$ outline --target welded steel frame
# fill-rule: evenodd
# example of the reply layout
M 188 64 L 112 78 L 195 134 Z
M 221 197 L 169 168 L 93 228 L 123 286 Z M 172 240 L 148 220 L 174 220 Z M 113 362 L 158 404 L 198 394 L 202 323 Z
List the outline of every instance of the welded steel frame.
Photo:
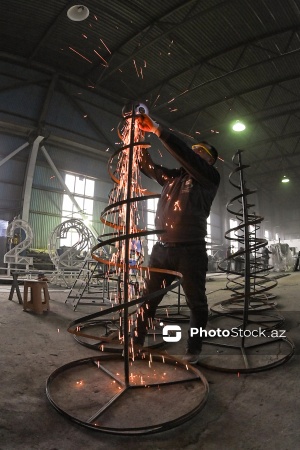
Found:
M 158 319 L 164 322 L 173 323 L 173 322 L 178 323 L 189 322 L 190 315 L 189 310 L 187 304 L 183 305 L 180 298 L 185 297 L 185 293 L 181 293 L 181 283 L 177 289 L 177 303 L 164 305 L 159 305 L 157 309 L 156 315 L 156 319 Z M 183 309 L 187 309 L 187 314 L 184 313 Z M 172 290 L 171 293 L 176 293 L 176 291 Z M 163 310 L 167 311 L 164 313 L 161 311 Z
M 103 367 L 101 362 L 119 358 L 121 364 L 123 361 L 122 355 L 104 355 L 87 358 L 71 362 L 55 370 L 48 378 L 46 382 L 46 394 L 53 407 L 66 418 L 84 427 L 110 434 L 127 435 L 140 435 L 156 433 L 169 430 L 184 423 L 192 418 L 202 410 L 206 403 L 209 392 L 208 382 L 199 370 L 192 366 L 188 366 L 184 363 L 168 355 L 152 354 L 150 360 L 161 363 L 173 365 L 187 369 L 189 374 L 192 373 L 193 377 L 187 378 L 183 380 L 164 382 L 147 383 L 146 387 L 151 389 L 161 386 L 168 386 L 195 381 L 202 383 L 204 388 L 204 395 L 199 399 L 199 403 L 188 412 L 171 421 L 162 421 L 155 424 L 137 428 L 135 427 L 127 428 L 107 427 L 95 424 L 95 421 L 113 405 L 127 390 L 134 390 L 145 389 L 145 385 L 134 385 L 127 381 L 121 381 L 110 371 Z M 86 421 L 81 420 L 70 414 L 58 405 L 51 394 L 51 385 L 59 375 L 63 374 L 66 370 L 88 364 L 93 364 L 118 383 L 121 387 L 120 391 Z M 150 355 L 144 352 L 141 358 L 147 362 Z
M 251 287 L 250 253 L 253 248 L 260 248 L 265 246 L 267 242 L 263 239 L 260 239 L 257 245 L 256 238 L 254 246 L 250 247 L 249 230 L 249 218 L 247 196 L 255 192 L 248 189 L 245 182 L 244 171 L 248 166 L 242 164 L 242 151 L 238 150 L 233 157 L 233 161 L 237 158 L 238 162 L 237 167 L 229 176 L 229 180 L 234 173 L 239 173 L 239 186 L 231 181 L 232 185 L 240 190 L 240 194 L 236 196 L 227 204 L 227 208 L 231 213 L 235 213 L 229 206 L 235 201 L 241 201 L 242 211 L 239 215 L 242 217 L 242 225 L 239 225 L 239 229 L 244 229 L 243 241 L 244 247 L 244 257 L 245 259 L 243 283 L 244 288 L 243 293 L 235 294 L 235 297 L 225 302 L 232 304 L 236 300 L 240 301 L 243 300 L 243 309 L 241 315 L 241 323 L 240 328 L 242 332 L 241 338 L 238 344 L 225 344 L 222 342 L 215 342 L 219 340 L 215 338 L 211 340 L 204 339 L 203 346 L 209 346 L 225 348 L 232 348 L 237 350 L 242 355 L 244 363 L 244 367 L 223 368 L 215 364 L 206 363 L 200 359 L 200 365 L 209 369 L 230 372 L 243 372 L 247 373 L 270 369 L 286 362 L 291 358 L 295 350 L 293 342 L 287 338 L 282 338 L 274 339 L 269 342 L 263 342 L 248 346 L 249 349 L 254 347 L 258 348 L 269 343 L 278 342 L 280 350 L 280 343 L 284 342 L 289 346 L 290 350 L 288 354 L 281 357 L 278 361 L 260 366 L 250 367 L 249 360 L 247 356 L 247 350 L 245 332 L 249 323 L 249 308 L 252 296 Z M 220 264 L 219 266 L 220 270 L 238 275 L 237 280 L 240 274 L 234 271 L 225 270 Z M 224 310 L 224 314 L 219 314 L 225 319 L 231 315 L 232 311 L 227 315 Z M 218 313 L 214 307 L 210 308 L 213 313 Z M 255 217 L 252 223 L 257 223 L 259 219 Z M 224 304 L 224 301 L 217 304 Z M 278 323 L 282 323 L 280 318 Z M 235 255 L 240 253 L 236 251 Z M 229 236 L 227 239 L 231 239 Z
M 116 276 L 110 276 L 109 272 L 105 272 L 105 271 L 101 274 L 95 276 L 94 274 L 97 268 L 100 263 L 96 262 L 93 260 L 86 260 L 82 268 L 81 268 L 77 278 L 74 282 L 65 301 L 66 304 L 69 299 L 73 299 L 73 306 L 74 312 L 80 303 L 81 306 L 88 305 L 97 306 L 110 305 L 109 297 L 110 293 L 117 292 L 117 287 L 110 289 L 110 281 L 116 281 Z M 102 281 L 102 286 L 96 285 L 91 284 L 91 280 L 95 278 Z M 99 296 L 94 294 L 102 294 L 102 298 L 101 302 L 92 300 L 99 300 Z M 81 283 L 80 287 L 76 289 L 76 283 Z M 86 273 L 82 280 L 81 276 L 85 271 Z M 88 266 L 92 263 L 92 269 Z M 92 290 L 93 294 L 94 295 L 90 295 Z M 83 300 L 88 300 L 90 301 L 81 301 Z M 87 265 L 87 268 L 84 267 Z
M 127 176 L 127 188 L 126 199 L 117 202 L 105 208 L 100 219 L 107 225 L 114 225 L 101 217 L 111 210 L 115 211 L 120 205 L 126 205 L 126 213 L 125 230 L 123 234 L 117 233 L 114 237 L 98 243 L 92 248 L 91 255 L 96 261 L 110 264 L 110 262 L 101 258 L 96 254 L 97 250 L 105 245 L 110 245 L 125 239 L 125 253 L 124 264 L 114 263 L 116 267 L 122 268 L 124 275 L 123 280 L 124 286 L 123 290 L 124 296 L 123 301 L 104 310 L 73 321 L 68 327 L 68 331 L 78 337 L 99 340 L 99 336 L 94 336 L 86 332 L 86 327 L 95 320 L 112 313 L 119 313 L 122 326 L 123 352 L 117 356 L 122 360 L 124 371 L 124 379 L 122 391 L 108 402 L 104 409 L 106 409 L 128 389 L 135 389 L 139 387 L 131 385 L 129 374 L 129 362 L 136 358 L 136 353 L 145 351 L 132 346 L 130 355 L 129 350 L 129 307 L 134 306 L 166 293 L 179 286 L 182 280 L 182 275 L 178 272 L 147 267 L 130 265 L 129 256 L 129 239 L 160 233 L 160 230 L 152 231 L 139 231 L 132 233 L 130 229 L 130 204 L 151 197 L 157 197 L 158 194 L 132 198 L 132 175 L 134 146 L 142 144 L 134 141 L 135 110 L 132 104 L 131 114 L 130 143 L 124 146 L 113 155 L 125 150 L 129 150 L 129 158 Z M 46 388 L 47 397 L 53 406 L 66 417 L 83 426 L 114 434 L 147 434 L 167 430 L 186 422 L 201 410 L 206 402 L 208 394 L 208 385 L 203 375 L 195 368 L 177 359 L 165 354 L 156 354 L 148 357 L 158 358 L 162 361 L 179 365 L 194 373 L 195 379 L 203 383 L 205 394 L 196 408 L 192 408 L 188 413 L 181 416 L 176 420 L 158 423 L 153 426 L 146 426 L 141 429 L 136 428 L 124 429 L 97 427 L 93 424 L 94 416 L 87 422 L 83 422 L 73 417 L 57 405 L 51 397 L 50 388 L 52 381 L 67 368 L 74 367 L 78 364 L 83 364 L 111 357 L 111 355 L 103 355 L 73 362 L 59 368 L 48 378 Z M 174 275 L 174 281 L 167 287 L 130 301 L 128 296 L 129 288 L 129 271 L 132 267 L 147 272 L 162 272 Z M 110 171 L 111 179 L 117 181 L 114 175 Z M 180 383 L 171 381 L 165 385 Z M 179 382 L 191 381 L 189 378 Z M 103 408 L 101 408 L 98 415 L 102 414 Z

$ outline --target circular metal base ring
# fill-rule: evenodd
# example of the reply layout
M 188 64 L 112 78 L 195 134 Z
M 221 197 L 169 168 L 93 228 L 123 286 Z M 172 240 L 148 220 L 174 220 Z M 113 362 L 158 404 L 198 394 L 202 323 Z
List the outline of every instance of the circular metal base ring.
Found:
M 287 338 L 274 338 L 268 337 L 263 339 L 257 338 L 245 338 L 243 344 L 241 339 L 221 338 L 217 338 L 204 341 L 200 360 L 199 362 L 200 366 L 213 370 L 224 372 L 237 373 L 254 373 L 270 369 L 278 366 L 288 361 L 293 356 L 295 349 L 293 342 Z M 273 332 L 278 332 L 281 330 L 273 330 Z
M 84 335 L 86 330 L 92 330 L 93 333 L 89 332 L 91 338 L 79 335 L 73 335 L 75 340 L 80 344 L 91 349 L 114 353 L 122 353 L 124 348 L 124 343 L 120 341 L 119 336 L 120 328 L 118 319 L 97 319 L 99 320 L 90 321 L 83 323 L 80 328 Z M 162 333 L 161 329 L 154 330 L 150 328 L 146 337 L 144 347 L 151 349 L 155 349 L 163 346 L 165 343 L 162 337 Z M 97 337 L 97 339 L 92 338 L 92 336 Z
M 190 318 L 190 311 L 187 305 L 180 305 L 173 303 L 175 304 L 165 305 L 157 308 L 155 318 L 163 322 L 173 323 L 173 322 L 177 323 L 188 322 Z
M 225 300 L 221 302 L 217 303 L 210 308 L 212 312 L 217 313 L 222 313 L 239 312 L 237 311 L 243 312 L 245 305 L 245 299 L 237 300 L 232 300 L 228 299 L 230 300 Z M 262 311 L 271 310 L 276 306 L 276 302 L 268 303 L 270 302 L 259 300 L 253 300 L 255 301 L 250 301 L 249 306 L 249 312 Z
M 270 330 L 279 327 L 283 325 L 285 321 L 284 317 L 275 310 L 270 311 L 264 313 L 259 311 L 249 313 L 247 319 L 247 328 L 254 328 L 258 326 L 264 330 Z M 244 319 L 242 311 L 232 311 L 234 312 L 220 313 L 216 313 L 209 316 L 209 324 L 212 328 L 216 328 L 230 330 L 233 328 L 241 328 L 243 325 Z
M 180 425 L 195 416 L 204 406 L 207 400 L 209 390 L 207 381 L 199 370 L 167 355 L 151 355 L 143 354 L 143 358 L 135 359 L 130 366 L 129 382 L 126 386 L 122 373 L 124 366 L 124 359 L 117 355 L 103 355 L 74 361 L 63 366 L 54 371 L 47 380 L 46 391 L 48 399 L 54 408 L 64 416 L 76 423 L 88 428 L 112 434 L 129 435 L 149 434 L 164 431 Z

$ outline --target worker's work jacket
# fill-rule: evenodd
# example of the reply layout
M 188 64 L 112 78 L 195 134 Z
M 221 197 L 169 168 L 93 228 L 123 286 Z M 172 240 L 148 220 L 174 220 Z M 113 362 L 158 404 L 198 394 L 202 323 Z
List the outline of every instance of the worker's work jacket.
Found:
M 178 169 L 171 169 L 155 164 L 152 160 L 147 150 L 143 150 L 143 155 L 140 164 L 141 171 L 150 178 L 156 180 L 162 187 L 161 195 L 158 203 L 155 221 L 156 230 L 164 230 L 164 232 L 158 234 L 159 240 L 163 242 L 175 243 L 180 242 L 203 242 L 207 232 L 207 219 L 210 213 L 210 209 L 218 188 L 220 181 L 220 175 L 214 166 L 210 165 L 181 140 L 176 136 L 164 130 L 163 129 L 160 138 L 169 153 L 183 166 Z

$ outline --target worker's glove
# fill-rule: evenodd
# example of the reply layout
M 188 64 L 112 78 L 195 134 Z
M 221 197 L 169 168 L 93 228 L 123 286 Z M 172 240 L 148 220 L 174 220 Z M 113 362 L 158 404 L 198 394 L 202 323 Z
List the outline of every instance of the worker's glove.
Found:
M 142 114 L 138 116 L 136 120 L 137 120 L 139 129 L 146 132 L 151 132 L 157 134 L 158 136 L 160 135 L 159 128 L 159 124 L 152 120 L 149 115 L 144 114 Z

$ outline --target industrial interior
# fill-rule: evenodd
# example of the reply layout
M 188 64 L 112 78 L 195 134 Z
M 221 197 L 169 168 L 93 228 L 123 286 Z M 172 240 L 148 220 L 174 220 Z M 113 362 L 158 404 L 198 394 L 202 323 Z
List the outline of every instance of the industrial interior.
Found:
M 299 447 L 299 331 L 300 211 L 299 192 L 300 162 L 300 0 L 217 0 L 121 1 L 87 0 L 81 4 L 71 1 L 3 0 L 0 21 L 0 222 L 1 388 L 0 448 L 4 450 L 111 449 L 176 450 L 293 450 Z M 179 169 L 180 165 L 163 144 L 161 137 L 138 127 L 145 113 L 152 118 L 154 125 L 178 137 L 191 148 L 204 142 L 219 153 L 214 165 L 221 179 L 207 219 L 206 247 L 208 259 L 206 290 L 209 313 L 199 360 L 195 365 L 184 362 L 185 338 L 189 332 L 190 313 L 182 285 L 182 274 L 173 271 L 171 285 L 160 286 L 164 296 L 147 336 L 144 348 L 136 353 L 133 336 L 143 300 L 157 296 L 145 292 L 146 280 L 163 269 L 148 267 L 151 254 L 164 230 L 155 230 L 155 217 L 162 187 L 141 170 L 141 156 L 147 151 L 158 166 Z

